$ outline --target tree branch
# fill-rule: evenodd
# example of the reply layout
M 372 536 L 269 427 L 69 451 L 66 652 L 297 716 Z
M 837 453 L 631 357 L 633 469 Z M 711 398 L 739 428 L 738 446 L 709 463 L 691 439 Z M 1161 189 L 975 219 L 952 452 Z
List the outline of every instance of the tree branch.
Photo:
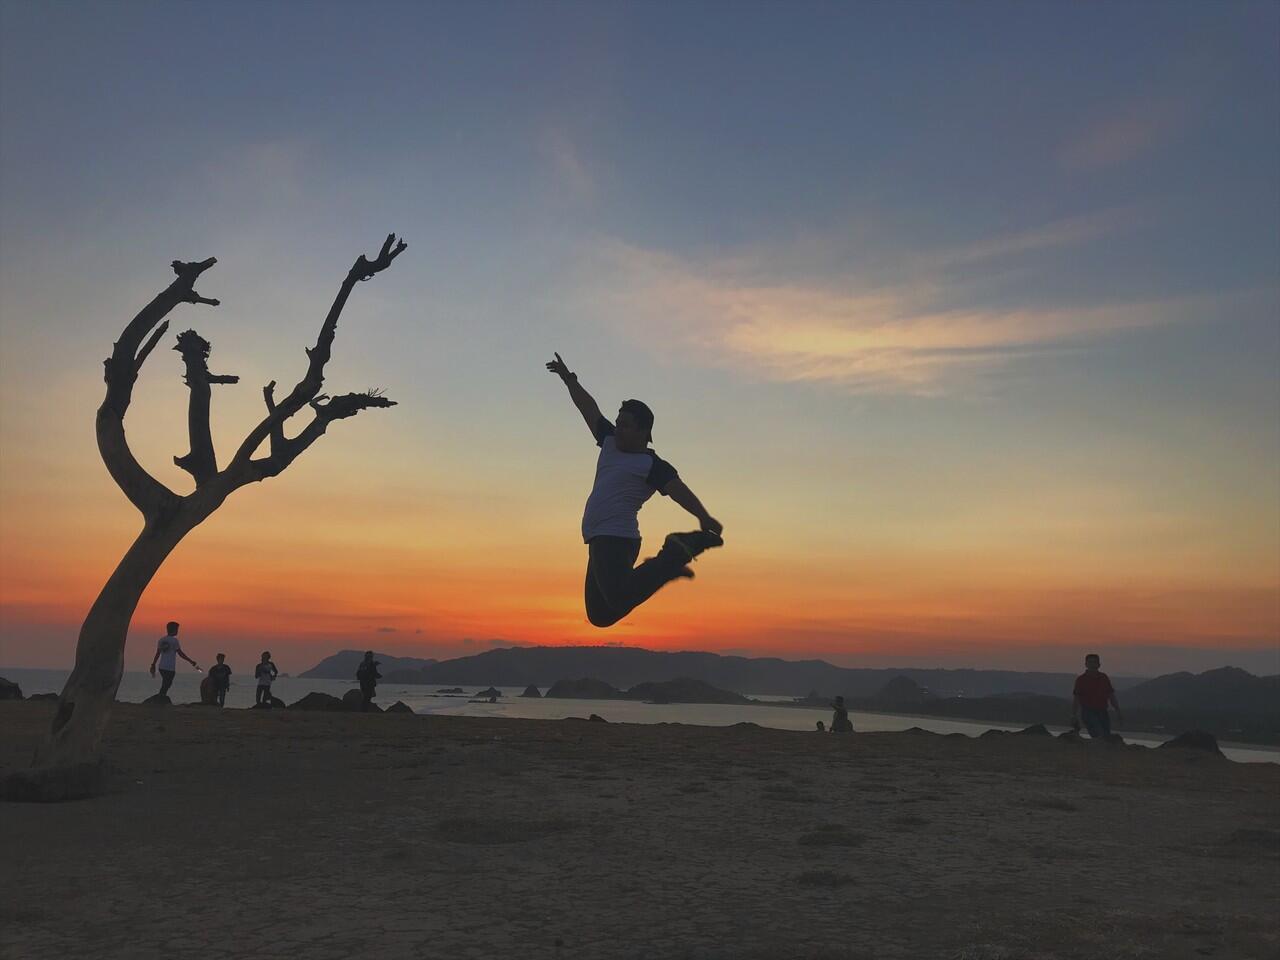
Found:
M 365 409 L 390 407 L 397 405 L 376 389 L 360 393 L 347 394 L 332 398 L 321 396 L 314 399 L 309 403 L 315 415 L 299 435 L 291 439 L 285 439 L 282 430 L 278 443 L 273 439 L 271 456 L 250 461 L 245 467 L 243 482 L 265 479 L 279 474 L 326 432 L 328 425 L 334 421 L 352 417 Z
M 110 475 L 132 503 L 149 519 L 177 500 L 177 496 L 148 473 L 138 462 L 130 450 L 124 430 L 123 420 L 131 401 L 132 390 L 141 366 L 167 328 L 166 316 L 181 302 L 217 304 L 195 293 L 194 284 L 197 278 L 216 263 L 215 257 L 193 263 L 174 261 L 171 265 L 177 277 L 129 322 L 113 347 L 112 354 L 104 363 L 105 398 L 97 412 L 95 428 L 99 450 Z
M 377 257 L 371 262 L 362 253 L 348 272 L 322 325 L 314 347 L 307 350 L 308 368 L 304 376 L 283 401 L 269 409 L 268 415 L 250 432 L 235 454 L 232 464 L 237 467 L 245 467 L 256 451 L 275 429 L 320 395 L 323 384 L 325 366 L 329 360 L 338 319 L 355 284 L 368 279 L 389 267 L 392 262 L 408 245 L 402 240 L 397 241 L 395 234 L 389 234 L 383 244 Z
M 174 463 L 192 475 L 198 487 L 202 486 L 217 474 L 216 456 L 211 436 L 210 421 L 211 384 L 238 383 L 239 377 L 213 374 L 208 369 L 207 361 L 212 345 L 193 330 L 188 330 L 178 336 L 175 350 L 181 353 L 185 366 L 185 380 L 189 388 L 188 428 L 191 448 L 189 454 L 174 458 Z

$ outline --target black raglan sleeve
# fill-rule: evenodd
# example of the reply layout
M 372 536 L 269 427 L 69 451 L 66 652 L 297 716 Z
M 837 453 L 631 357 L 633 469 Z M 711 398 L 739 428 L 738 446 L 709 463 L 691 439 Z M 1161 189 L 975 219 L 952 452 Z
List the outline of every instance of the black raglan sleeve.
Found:
M 665 496 L 665 487 L 674 479 L 678 477 L 676 469 L 668 462 L 653 454 L 651 466 L 645 479 L 647 484 Z

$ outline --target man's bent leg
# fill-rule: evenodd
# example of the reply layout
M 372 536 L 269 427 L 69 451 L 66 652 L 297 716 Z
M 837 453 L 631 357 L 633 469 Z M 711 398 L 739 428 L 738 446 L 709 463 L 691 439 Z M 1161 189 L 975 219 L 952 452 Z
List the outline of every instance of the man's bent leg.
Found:
M 589 562 L 585 576 L 584 593 L 585 607 L 588 619 L 591 624 L 601 628 L 610 626 L 617 622 L 623 614 L 616 611 L 609 604 L 596 582 L 594 572 Z
M 596 626 L 609 626 L 626 616 L 637 603 L 633 600 L 633 565 L 640 549 L 640 540 L 610 536 L 597 536 L 590 541 L 586 591 L 589 620 Z
M 166 696 L 175 677 L 176 670 L 159 670 L 162 680 L 162 684 L 158 694 L 161 696 Z
M 633 607 L 641 604 L 646 601 L 663 586 L 675 579 L 692 576 L 691 571 L 686 570 L 687 558 L 680 552 L 664 545 L 657 555 L 644 561 L 632 571 L 631 586 Z

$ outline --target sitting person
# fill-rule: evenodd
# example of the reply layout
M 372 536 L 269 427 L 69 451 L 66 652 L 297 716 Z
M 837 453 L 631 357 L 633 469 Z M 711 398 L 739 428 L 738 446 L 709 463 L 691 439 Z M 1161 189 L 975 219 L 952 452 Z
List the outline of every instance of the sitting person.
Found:
M 853 727 L 849 719 L 843 696 L 837 696 L 832 704 L 833 712 L 833 717 L 831 725 L 831 733 L 849 733 L 854 732 Z

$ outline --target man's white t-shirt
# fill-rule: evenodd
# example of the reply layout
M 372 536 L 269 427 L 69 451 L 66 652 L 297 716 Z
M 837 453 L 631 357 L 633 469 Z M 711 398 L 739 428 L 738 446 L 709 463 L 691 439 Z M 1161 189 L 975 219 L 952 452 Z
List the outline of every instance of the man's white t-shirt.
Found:
M 181 649 L 179 641 L 177 636 L 164 636 L 157 642 L 157 651 L 159 652 L 158 669 L 168 671 L 176 671 L 176 664 L 177 652 Z
M 582 523 L 583 542 L 602 535 L 639 539 L 638 511 L 656 490 L 661 493 L 670 481 L 678 476 L 674 467 L 649 449 L 636 453 L 627 453 L 617 449 L 614 437 L 614 425 L 602 416 L 593 430 L 600 448 L 593 489 L 586 503 Z

